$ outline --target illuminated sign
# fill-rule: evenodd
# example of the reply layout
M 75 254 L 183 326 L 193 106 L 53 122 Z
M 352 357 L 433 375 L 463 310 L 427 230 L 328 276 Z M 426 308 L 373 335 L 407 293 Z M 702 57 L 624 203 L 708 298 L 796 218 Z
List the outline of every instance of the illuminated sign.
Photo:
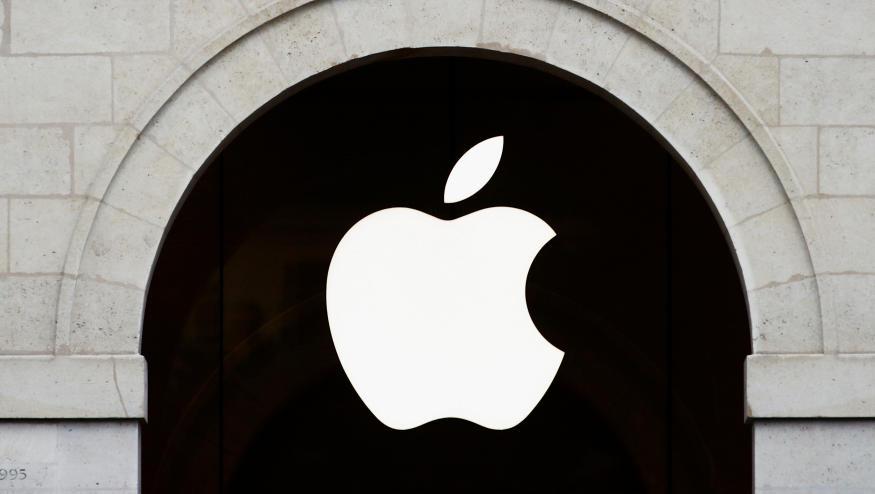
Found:
M 536 407 L 553 380 L 564 354 L 542 337 L 529 315 L 525 294 L 526 280 L 534 257 L 556 233 L 543 220 L 521 209 L 502 207 L 486 208 L 447 222 L 411 208 L 388 208 L 366 216 L 347 231 L 334 252 L 328 272 L 326 300 L 331 335 L 345 373 L 368 409 L 384 424 L 395 429 L 409 429 L 440 418 L 451 417 L 464 419 L 492 429 L 508 429 L 518 424 Z M 503 136 L 484 140 L 465 153 L 454 166 L 446 184 L 444 202 L 451 203 L 469 198 L 487 183 L 497 168 L 503 148 Z

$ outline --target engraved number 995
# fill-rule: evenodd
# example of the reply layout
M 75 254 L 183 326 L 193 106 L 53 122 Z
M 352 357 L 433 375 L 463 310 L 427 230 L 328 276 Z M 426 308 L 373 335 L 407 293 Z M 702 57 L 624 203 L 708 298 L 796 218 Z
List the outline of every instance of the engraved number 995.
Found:
M 27 477 L 26 468 L 12 469 L 6 469 L 0 468 L 0 481 L 7 480 L 25 480 Z

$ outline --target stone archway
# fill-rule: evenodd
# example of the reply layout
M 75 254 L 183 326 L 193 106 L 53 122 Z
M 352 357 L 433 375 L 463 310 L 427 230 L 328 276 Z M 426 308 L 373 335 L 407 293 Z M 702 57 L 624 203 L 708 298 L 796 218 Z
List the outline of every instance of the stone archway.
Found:
M 142 106 L 108 152 L 95 182 L 85 203 L 67 253 L 58 306 L 55 355 L 75 357 L 55 362 L 55 374 L 73 368 L 85 383 L 112 370 L 116 385 L 91 386 L 101 405 L 79 403 L 81 399 L 63 395 L 39 412 L 44 416 L 75 410 L 88 417 L 142 417 L 145 413 L 144 363 L 138 353 L 144 295 L 160 241 L 176 207 L 198 170 L 232 130 L 289 87 L 344 62 L 393 49 L 428 46 L 475 47 L 520 54 L 546 62 L 585 79 L 625 104 L 676 150 L 705 189 L 725 227 L 742 274 L 750 312 L 754 357 L 748 361 L 748 415 L 767 417 L 809 416 L 816 411 L 834 416 L 860 416 L 857 407 L 821 401 L 811 391 L 827 381 L 825 370 L 838 361 L 830 357 L 771 357 L 765 354 L 823 354 L 837 351 L 835 328 L 822 323 L 816 264 L 810 250 L 818 237 L 795 177 L 765 125 L 741 95 L 702 54 L 673 34 L 671 30 L 635 9 L 608 2 L 559 2 L 539 0 L 516 6 L 488 3 L 472 7 L 465 4 L 415 3 L 395 6 L 342 0 L 307 3 L 276 2 L 252 14 L 185 58 Z M 835 396 L 861 396 L 850 380 L 834 388 Z M 787 379 L 803 367 L 813 379 Z
M 619 448 L 628 451 L 650 490 L 660 491 L 663 455 L 662 391 L 670 386 L 678 400 L 668 413 L 697 410 L 673 422 L 674 486 L 688 485 L 710 457 L 725 478 L 710 481 L 736 493 L 744 490 L 750 450 L 749 435 L 738 414 L 743 384 L 741 365 L 750 348 L 743 292 L 726 242 L 703 197 L 663 145 L 611 103 L 530 58 L 477 49 L 428 49 L 385 52 L 357 67 L 341 66 L 333 75 L 278 103 L 232 138 L 210 162 L 181 207 L 163 243 L 148 290 L 141 351 L 149 362 L 150 422 L 142 427 L 143 488 L 159 491 L 212 480 L 217 451 L 230 479 L 250 478 L 261 491 L 283 483 L 266 472 L 284 472 L 300 458 L 308 465 L 293 476 L 306 485 L 328 465 L 341 465 L 351 478 L 413 483 L 418 469 L 392 475 L 382 469 L 405 470 L 405 461 L 357 445 L 380 444 L 380 451 L 408 451 L 426 471 L 446 460 L 447 479 L 457 479 L 454 468 L 472 461 L 441 454 L 428 458 L 413 453 L 412 441 L 431 452 L 473 440 L 483 458 L 499 457 L 491 440 L 474 440 L 470 426 L 442 422 L 399 436 L 378 425 L 348 391 L 325 325 L 324 274 L 338 238 L 350 222 L 384 207 L 403 205 L 449 220 L 473 210 L 506 203 L 539 213 L 559 234 L 533 265 L 527 284 L 528 309 L 543 335 L 565 351 L 569 361 L 528 423 L 491 439 L 516 446 L 513 463 L 502 463 L 504 484 L 529 485 L 510 465 L 519 465 L 529 479 L 568 479 L 558 466 L 577 461 L 579 450 L 612 457 Z M 445 169 L 475 136 L 504 133 L 506 145 L 495 187 L 459 206 L 442 206 L 434 190 L 445 182 Z M 702 443 L 721 446 L 707 453 L 696 449 L 679 424 L 693 424 Z M 306 451 L 355 451 L 362 461 L 345 464 L 345 453 L 329 462 Z M 663 205 L 670 202 L 675 230 L 666 237 Z M 257 437 L 281 438 L 287 446 L 266 447 Z M 243 465 L 259 465 L 265 475 L 241 475 Z M 220 440 L 203 440 L 212 436 L 216 419 L 225 424 Z M 674 299 L 676 319 L 663 311 L 665 299 Z M 638 478 L 639 474 L 593 474 L 600 478 Z M 539 447 L 518 447 L 534 436 L 545 442 Z M 672 269 L 665 265 L 665 245 L 672 245 Z M 669 196 L 665 170 L 669 162 L 674 178 Z M 697 272 L 697 282 L 683 283 L 688 272 Z M 485 479 L 471 474 L 467 481 L 476 486 Z M 227 354 L 217 372 L 216 353 Z M 722 415 L 711 428 L 712 409 Z M 594 439 L 615 430 L 620 437 Z M 596 414 L 582 403 L 598 403 Z M 661 373 L 667 360 L 674 372 Z M 371 464 L 363 458 L 385 458 Z
M 286 88 L 343 62 L 391 49 L 422 46 L 479 47 L 522 54 L 560 67 L 597 85 L 630 107 L 677 151 L 703 185 L 726 228 L 743 275 L 752 321 L 752 336 L 756 353 L 821 353 L 824 347 L 816 282 L 800 215 L 791 200 L 799 191 L 784 161 L 766 157 L 778 153 L 748 104 L 724 94 L 737 94 L 715 69 L 696 57 L 697 53 L 633 11 L 596 6 L 635 29 L 631 29 L 593 9 L 570 2 L 535 1 L 516 8 L 459 9 L 455 6 L 423 5 L 419 12 L 355 2 L 315 2 L 286 12 L 278 4 L 250 18 L 187 59 L 150 101 L 155 102 L 184 80 L 152 117 L 147 103 L 107 157 L 104 169 L 90 190 L 103 200 L 87 202 L 70 246 L 59 307 L 56 354 L 102 353 L 131 354 L 137 353 L 143 296 L 161 237 L 182 194 L 202 164 L 234 128 Z M 640 34 L 646 33 L 674 52 L 669 53 Z M 795 317 L 786 327 L 780 324 L 790 313 Z M 366 17 L 369 23 L 351 22 Z

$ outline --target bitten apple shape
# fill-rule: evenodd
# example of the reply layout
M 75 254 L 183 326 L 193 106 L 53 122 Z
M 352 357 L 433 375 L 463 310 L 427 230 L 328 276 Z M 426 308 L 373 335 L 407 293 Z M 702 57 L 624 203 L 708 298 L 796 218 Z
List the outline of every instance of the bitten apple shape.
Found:
M 526 277 L 536 254 L 556 234 L 545 222 L 525 210 L 493 206 L 447 222 L 409 208 L 390 208 L 368 215 L 353 226 L 339 242 L 329 266 L 326 295 L 329 324 L 338 357 L 352 385 L 370 411 L 384 424 L 395 429 L 409 429 L 440 418 L 461 418 L 491 429 L 510 429 L 528 416 L 552 383 L 564 354 L 544 339 L 530 318 L 525 297 Z M 475 146 L 458 161 L 448 180 L 444 201 L 455 202 L 476 193 L 491 177 L 501 156 L 502 137 L 494 137 Z

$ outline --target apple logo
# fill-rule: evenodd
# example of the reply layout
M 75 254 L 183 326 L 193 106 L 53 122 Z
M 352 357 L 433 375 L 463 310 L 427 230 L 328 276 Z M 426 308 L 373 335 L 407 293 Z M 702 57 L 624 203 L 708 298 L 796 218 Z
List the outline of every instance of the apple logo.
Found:
M 542 398 L 555 376 L 565 353 L 550 344 L 536 328 L 528 312 L 525 294 L 527 274 L 536 255 L 555 234 L 549 225 L 529 212 L 509 207 L 489 207 L 448 222 L 413 209 L 396 207 L 369 214 L 348 230 L 335 249 L 327 274 L 326 301 L 330 332 L 343 369 L 366 407 L 386 426 L 404 431 L 441 418 L 461 418 L 491 429 L 510 429 L 525 419 Z M 496 171 L 502 152 L 503 136 L 496 136 L 476 144 L 459 159 L 448 177 L 443 202 L 452 203 L 466 199 L 482 188 Z

